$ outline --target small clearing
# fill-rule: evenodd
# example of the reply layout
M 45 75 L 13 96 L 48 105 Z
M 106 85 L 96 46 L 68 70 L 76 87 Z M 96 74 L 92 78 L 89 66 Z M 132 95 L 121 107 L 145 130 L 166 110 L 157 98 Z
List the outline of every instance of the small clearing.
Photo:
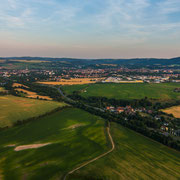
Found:
M 13 150 L 15 151 L 19 151 L 29 149 L 34 149 L 46 146 L 52 143 L 45 143 L 43 144 L 36 144 L 24 145 L 18 146 Z

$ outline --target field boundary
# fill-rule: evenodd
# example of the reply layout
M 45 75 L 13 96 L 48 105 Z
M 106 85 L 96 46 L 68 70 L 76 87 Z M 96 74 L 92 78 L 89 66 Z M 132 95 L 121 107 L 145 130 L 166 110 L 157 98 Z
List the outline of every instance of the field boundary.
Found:
M 69 175 L 82 168 L 95 161 L 107 155 L 112 152 L 115 148 L 115 145 L 112 137 L 110 131 L 110 124 L 108 121 L 107 133 L 109 137 L 110 143 L 111 141 L 111 147 L 112 145 L 111 149 L 104 153 L 94 158 L 93 159 L 86 162 L 70 171 L 64 176 L 63 180 L 66 180 L 68 176 Z

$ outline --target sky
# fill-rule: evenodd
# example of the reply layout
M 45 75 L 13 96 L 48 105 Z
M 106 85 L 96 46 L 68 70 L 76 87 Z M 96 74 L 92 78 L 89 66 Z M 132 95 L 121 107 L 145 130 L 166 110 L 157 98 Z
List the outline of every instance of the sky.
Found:
M 125 58 L 160 57 L 167 58 L 180 56 L 180 0 L 0 0 L 0 57 L 11 56 L 32 56 L 55 57 L 93 58 Z

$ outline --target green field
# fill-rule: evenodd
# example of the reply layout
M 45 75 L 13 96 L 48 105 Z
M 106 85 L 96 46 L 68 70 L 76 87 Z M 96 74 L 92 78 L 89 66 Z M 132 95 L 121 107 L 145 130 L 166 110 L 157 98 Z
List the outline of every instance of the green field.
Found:
M 13 124 L 14 123 L 19 120 L 25 120 L 29 118 L 36 117 L 40 115 L 44 114 L 51 111 L 56 108 L 65 106 L 65 103 L 55 102 L 51 101 L 47 101 L 32 99 L 25 98 L 13 96 L 0 96 L 0 127 L 12 126 Z
M 0 139 L 0 179 L 12 180 L 21 179 L 31 179 L 35 180 L 44 179 L 42 180 L 51 179 L 61 179 L 64 174 L 69 170 L 86 161 L 97 156 L 107 150 L 107 143 L 104 120 L 79 109 L 71 108 L 67 108 L 65 109 L 40 119 L 36 121 L 32 121 L 26 124 L 8 129 L 0 132 L 1 141 Z M 15 146 L 31 144 L 35 143 L 52 143 L 52 144 L 36 149 L 31 149 L 19 151 L 14 151 L 14 147 L 8 147 L 8 145 L 16 144 Z
M 92 84 L 87 87 L 87 86 L 76 85 L 72 86 L 65 86 L 61 89 L 67 94 L 72 94 L 73 91 L 80 91 L 80 95 L 84 96 L 82 97 L 97 96 L 110 98 L 123 99 L 141 99 L 145 97 L 157 99 L 167 100 L 170 99 L 180 99 L 180 94 L 176 92 L 172 92 L 175 88 L 180 87 L 180 83 L 170 83 L 152 84 L 148 84 L 146 83 L 142 84 L 138 83 L 134 84 L 119 84 L 112 83 L 108 84 Z
M 103 158 L 98 160 L 75 172 L 69 176 L 68 180 L 100 179 L 109 180 L 118 180 L 147 179 L 151 180 L 152 179 L 157 180 L 155 179 L 162 180 L 176 180 L 180 178 L 180 153 L 163 145 L 160 144 L 132 131 L 121 126 L 117 124 L 112 123 L 111 128 L 111 133 L 114 139 L 115 145 L 115 150 L 110 154 Z
M 62 90 L 68 95 L 72 94 L 74 91 L 79 91 L 87 89 L 87 87 L 91 85 L 92 84 L 85 84 L 81 85 L 70 85 L 62 86 Z

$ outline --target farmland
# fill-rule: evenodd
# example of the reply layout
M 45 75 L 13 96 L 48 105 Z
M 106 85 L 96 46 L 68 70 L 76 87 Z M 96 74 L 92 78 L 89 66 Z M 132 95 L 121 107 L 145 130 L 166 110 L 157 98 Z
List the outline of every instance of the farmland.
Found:
M 45 82 L 47 81 L 41 82 L 37 82 L 41 84 L 52 85 L 71 85 L 86 84 L 92 84 L 97 82 L 103 79 L 104 78 L 72 78 L 70 79 L 62 79 L 58 82 L 49 81 Z
M 44 114 L 51 111 L 56 108 L 66 106 L 64 105 L 66 104 L 57 102 L 49 101 L 37 100 L 25 98 L 17 97 L 9 95 L 10 96 L 0 96 L 0 105 L 1 103 L 0 112 L 0 127 L 12 126 L 13 124 L 14 123 L 19 120 L 25 120 L 29 118 L 36 117 L 40 115 Z
M 180 87 L 180 83 L 171 83 L 151 84 L 116 84 L 111 83 L 107 84 L 94 84 L 90 85 L 87 87 L 82 86 L 82 88 L 81 89 L 79 84 L 79 86 L 69 87 L 67 86 L 63 87 L 64 92 L 68 94 L 71 94 L 74 90 L 78 90 L 83 97 L 96 96 L 111 98 L 120 99 L 141 99 L 145 97 L 157 99 L 169 100 L 170 99 L 180 99 L 180 94 L 176 92 L 174 92 L 174 89 Z
M 174 150 L 170 149 L 165 146 L 160 144 L 132 131 L 121 126 L 117 124 L 112 123 L 111 128 L 111 133 L 114 139 L 115 145 L 115 150 L 107 156 L 102 158 L 71 174 L 68 179 L 78 180 L 91 179 L 109 179 L 113 180 L 122 179 L 161 179 L 165 180 L 174 179 L 178 179 L 180 176 L 180 153 Z
M 5 92 L 6 90 L 2 87 L 0 87 L 0 92 Z
M 53 99 L 48 96 L 43 96 L 39 95 L 35 92 L 34 92 L 27 90 L 19 88 L 14 89 L 19 92 L 22 92 L 26 97 L 31 98 L 38 99 L 36 98 L 48 100 L 52 100 Z
M 14 87 L 20 87 L 29 88 L 29 87 L 19 83 L 13 83 L 12 87 L 16 88 Z
M 162 111 L 168 114 L 173 114 L 174 117 L 179 118 L 180 118 L 180 106 L 174 106 L 163 110 Z
M 79 109 L 71 108 L 67 108 L 60 111 L 39 119 L 36 121 L 32 121 L 24 125 L 10 128 L 0 132 L 1 141 L 0 142 L 0 175 L 1 179 L 51 179 L 61 179 L 63 175 L 73 168 L 86 161 L 95 157 L 104 152 L 108 149 L 105 131 L 104 120 Z

